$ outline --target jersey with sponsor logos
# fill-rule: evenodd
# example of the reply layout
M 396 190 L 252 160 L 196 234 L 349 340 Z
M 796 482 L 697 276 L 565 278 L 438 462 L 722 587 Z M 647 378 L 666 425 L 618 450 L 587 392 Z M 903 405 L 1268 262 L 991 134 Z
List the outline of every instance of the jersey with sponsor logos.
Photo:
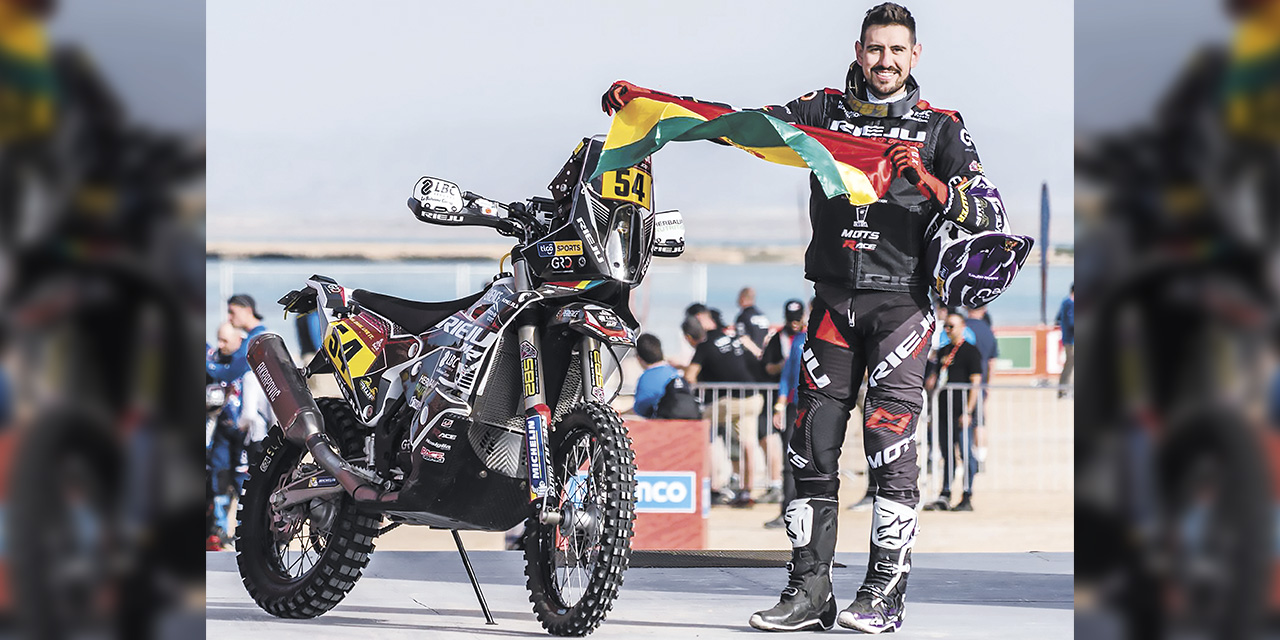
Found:
M 923 260 L 928 241 L 943 222 L 942 211 L 967 231 L 1001 230 L 1008 226 L 998 193 L 984 175 L 977 151 L 959 113 L 934 107 L 919 98 L 919 85 L 909 76 L 906 95 L 899 101 L 883 104 L 847 99 L 844 91 L 830 88 L 809 93 L 782 106 L 764 107 L 764 112 L 787 122 L 839 131 L 853 136 L 917 147 L 927 171 L 949 185 L 947 202 L 940 206 L 924 198 L 918 189 L 901 176 L 894 179 L 884 197 L 870 205 L 853 205 L 845 198 L 827 199 L 815 177 L 811 176 L 810 213 L 813 235 L 805 255 L 806 278 L 813 281 L 847 288 L 892 291 L 917 291 L 928 287 L 928 269 Z

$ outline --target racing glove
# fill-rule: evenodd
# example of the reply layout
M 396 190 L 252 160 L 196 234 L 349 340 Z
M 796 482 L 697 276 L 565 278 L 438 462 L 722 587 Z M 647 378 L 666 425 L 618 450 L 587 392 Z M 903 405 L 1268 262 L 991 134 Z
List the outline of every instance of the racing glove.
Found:
M 969 191 L 973 184 L 972 180 L 965 180 L 955 187 L 948 186 L 925 169 L 917 148 L 901 144 L 894 144 L 885 152 L 894 166 L 896 173 L 909 181 L 927 198 L 937 204 L 944 219 L 949 220 L 971 232 L 979 232 L 994 229 L 995 219 L 991 212 L 991 204 L 984 198 L 975 197 Z
M 896 173 L 906 179 L 919 190 L 924 197 L 931 199 L 940 205 L 945 205 L 948 197 L 947 186 L 935 177 L 924 168 L 922 160 L 916 147 L 900 144 L 894 144 L 885 152 L 894 166 Z
M 628 82 L 619 80 L 612 84 L 602 97 L 602 109 L 606 114 L 611 115 L 625 106 L 634 96 L 635 91 L 638 87 Z

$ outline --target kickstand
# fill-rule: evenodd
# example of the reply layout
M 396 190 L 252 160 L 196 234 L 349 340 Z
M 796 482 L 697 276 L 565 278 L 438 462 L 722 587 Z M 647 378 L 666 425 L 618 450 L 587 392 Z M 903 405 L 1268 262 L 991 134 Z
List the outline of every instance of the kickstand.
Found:
M 458 531 L 455 529 L 451 531 L 462 560 L 464 566 L 475 592 L 485 617 L 488 625 L 496 625 L 482 592 Z

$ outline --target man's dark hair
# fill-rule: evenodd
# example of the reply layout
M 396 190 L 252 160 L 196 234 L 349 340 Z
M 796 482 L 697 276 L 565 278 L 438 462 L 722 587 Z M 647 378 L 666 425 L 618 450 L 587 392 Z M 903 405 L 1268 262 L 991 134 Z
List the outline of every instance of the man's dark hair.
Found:
M 717 330 L 724 331 L 727 327 L 723 320 L 723 318 L 719 309 L 712 308 L 708 310 L 711 318 Z
M 649 333 L 644 333 L 639 336 L 636 341 L 637 357 L 646 365 L 651 365 L 659 362 L 663 360 L 664 356 L 659 338 Z
M 910 31 L 912 44 L 916 44 L 916 27 L 914 18 L 908 9 L 902 6 L 891 2 L 885 2 L 867 11 L 861 29 L 860 39 L 865 45 L 866 31 L 871 27 L 876 26 L 899 25 L 906 27 Z
M 687 336 L 692 339 L 694 343 L 702 343 L 706 338 L 706 331 L 699 320 L 693 316 L 688 316 L 682 324 L 682 332 Z

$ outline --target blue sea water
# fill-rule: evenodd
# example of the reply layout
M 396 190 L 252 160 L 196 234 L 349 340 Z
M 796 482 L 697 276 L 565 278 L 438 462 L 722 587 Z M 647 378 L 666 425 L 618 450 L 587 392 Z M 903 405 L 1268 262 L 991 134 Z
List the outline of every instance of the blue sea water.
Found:
M 417 300 L 447 300 L 462 297 L 481 289 L 499 269 L 496 261 L 425 261 L 371 262 L 348 260 L 266 259 L 210 259 L 206 260 L 206 340 L 213 342 L 218 324 L 225 319 L 225 301 L 233 292 L 253 295 L 268 327 L 286 337 L 292 353 L 298 350 L 292 317 L 286 322 L 276 301 L 290 290 L 300 288 L 311 274 L 328 275 L 344 285 Z M 757 305 L 775 325 L 781 322 L 783 306 L 788 299 L 797 298 L 807 302 L 812 295 L 812 284 L 804 279 L 802 265 L 773 263 L 715 264 L 655 259 L 644 284 L 633 294 L 632 307 L 644 330 L 659 336 L 672 359 L 687 361 L 689 350 L 678 331 L 685 307 L 696 301 L 721 310 L 728 323 L 738 314 L 736 302 L 739 290 L 748 285 L 756 290 Z M 1040 323 L 1040 266 L 1030 264 L 1006 292 L 988 308 L 996 326 L 1033 325 Z M 1050 323 L 1075 277 L 1072 265 L 1049 267 L 1046 312 Z

